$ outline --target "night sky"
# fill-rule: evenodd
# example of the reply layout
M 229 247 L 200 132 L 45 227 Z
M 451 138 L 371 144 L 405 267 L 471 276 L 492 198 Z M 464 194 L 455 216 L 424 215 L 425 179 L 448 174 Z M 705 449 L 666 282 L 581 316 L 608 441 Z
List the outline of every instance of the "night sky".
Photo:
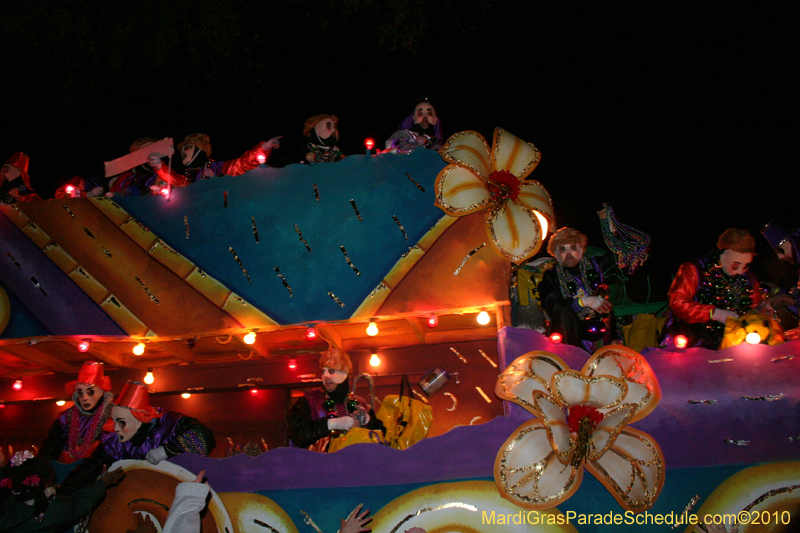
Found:
M 33 185 L 45 197 L 70 176 L 102 176 L 102 162 L 125 155 L 131 143 L 141 136 L 181 138 L 200 131 L 211 135 L 216 160 L 236 157 L 263 139 L 285 134 L 287 144 L 299 135 L 305 118 L 318 113 L 337 114 L 344 153 L 362 152 L 364 137 L 374 137 L 381 146 L 420 96 L 428 96 L 437 108 L 446 135 L 472 128 L 490 139 L 497 125 L 538 146 L 543 160 L 532 175 L 551 192 L 559 227 L 569 225 L 585 231 L 594 245 L 602 243 L 595 213 L 607 201 L 622 222 L 652 234 L 652 255 L 639 280 L 651 275 L 654 295 L 663 295 L 678 264 L 711 249 L 721 231 L 731 226 L 755 229 L 772 220 L 791 226 L 800 224 L 794 207 L 799 188 L 793 158 L 798 142 L 797 15 L 778 3 L 762 5 L 691 3 L 630 3 L 626 8 L 597 3 L 436 1 L 300 0 L 285 2 L 225 1 L 109 3 L 103 8 L 80 0 L 68 2 L 3 2 L 0 11 L 3 73 L 2 100 L 6 110 L 0 135 L 0 157 L 5 159 L 18 149 L 30 154 Z

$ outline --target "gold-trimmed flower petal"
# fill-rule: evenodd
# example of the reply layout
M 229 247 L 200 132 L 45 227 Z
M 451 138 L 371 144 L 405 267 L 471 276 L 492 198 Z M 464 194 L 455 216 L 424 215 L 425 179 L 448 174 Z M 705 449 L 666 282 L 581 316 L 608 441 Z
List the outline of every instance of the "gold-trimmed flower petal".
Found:
M 554 373 L 570 368 L 563 360 L 554 354 L 544 351 L 532 351 L 518 357 L 508 365 L 498 377 L 496 384 L 495 393 L 499 398 L 517 403 L 535 415 L 537 415 L 533 402 L 533 393 L 538 390 L 551 395 L 550 384 Z
M 492 171 L 492 162 L 490 157 L 488 144 L 484 137 L 478 132 L 467 130 L 452 135 L 447 141 L 439 153 L 447 162 L 457 164 L 471 169 L 476 175 L 486 179 Z
M 647 416 L 659 403 L 661 396 L 661 389 L 658 381 L 651 367 L 645 358 L 636 351 L 622 345 L 611 345 L 600 348 L 586 363 L 583 368 L 582 373 L 588 376 L 608 375 L 624 381 L 628 384 L 628 392 L 622 403 L 633 403 L 637 405 L 637 409 L 631 422 L 635 422 Z
M 571 370 L 567 370 L 553 374 L 551 386 L 555 400 L 565 407 L 577 405 L 588 405 L 600 409 L 609 409 L 619 405 L 627 393 L 627 386 L 625 382 L 609 376 L 588 377 L 578 372 Z
M 523 208 L 512 202 L 508 202 L 503 210 L 493 218 L 488 209 L 486 213 L 487 231 L 491 244 L 500 255 L 518 264 L 535 255 L 541 247 L 543 242 L 540 219 L 533 212 Z
M 491 158 L 493 170 L 506 170 L 522 180 L 533 171 L 540 161 L 541 155 L 538 149 L 531 143 L 524 141 L 499 127 L 494 130 Z
M 568 464 L 574 450 L 574 441 L 567 422 L 564 408 L 560 405 L 551 397 L 539 391 L 533 392 L 533 399 L 536 409 L 539 413 L 540 418 L 548 433 L 548 438 L 552 447 L 560 462 L 564 464 Z
M 436 195 L 435 204 L 448 214 L 455 216 L 461 216 L 485 209 L 491 202 L 491 197 L 485 183 L 468 168 L 452 164 L 444 168 L 437 177 L 435 184 Z
M 543 215 L 547 221 L 550 227 L 555 226 L 555 217 L 551 199 L 549 194 L 539 181 L 531 180 L 520 183 L 520 191 L 515 202 L 524 207 L 530 210 L 536 211 Z M 542 233 L 546 235 L 546 227 Z
M 494 468 L 494 477 L 501 496 L 519 506 L 527 509 L 542 510 L 554 507 L 571 497 L 581 484 L 584 469 L 562 464 L 557 458 L 551 447 L 546 430 L 540 420 L 532 419 L 519 427 L 504 443 L 497 455 Z
M 644 432 L 628 427 L 622 430 L 610 450 L 595 461 L 586 461 L 585 466 L 611 493 L 620 505 L 626 510 L 637 512 L 645 511 L 653 506 L 663 487 L 665 472 L 665 463 L 662 452 L 652 437 Z
M 605 413 L 603 420 L 597 425 L 592 434 L 592 438 L 590 452 L 587 457 L 590 460 L 596 460 L 609 450 L 619 434 L 628 423 L 633 416 L 636 410 L 636 404 L 624 404 L 609 412 Z

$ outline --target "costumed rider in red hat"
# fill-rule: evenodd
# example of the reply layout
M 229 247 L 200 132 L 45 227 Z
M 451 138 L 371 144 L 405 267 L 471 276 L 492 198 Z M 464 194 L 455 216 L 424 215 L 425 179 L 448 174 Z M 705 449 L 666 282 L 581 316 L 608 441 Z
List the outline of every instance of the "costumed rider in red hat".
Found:
M 166 459 L 184 453 L 193 453 L 207 457 L 216 444 L 212 431 L 196 420 L 180 413 L 150 406 L 147 385 L 134 381 L 128 381 L 114 401 L 111 413 L 114 432 L 104 435 L 100 445 L 95 453 L 68 476 L 61 487 L 80 488 L 97 477 L 103 467 L 107 467 L 119 460 L 128 459 L 145 459 L 152 464 L 157 464 Z
M 669 308 L 675 320 L 669 329 L 673 335 L 682 334 L 686 336 L 690 346 L 702 346 L 714 349 L 718 348 L 724 335 L 725 324 L 729 318 L 738 318 L 761 301 L 761 292 L 755 276 L 748 269 L 753 260 L 756 245 L 753 236 L 745 229 L 729 228 L 719 236 L 716 248 L 706 259 L 684 263 L 680 266 L 668 292 Z
M 29 157 L 25 154 L 21 152 L 15 152 L 0 169 L 0 202 L 7 204 L 40 200 L 41 198 L 32 188 L 28 172 L 29 166 Z
M 326 452 L 331 436 L 358 427 L 385 431 L 383 424 L 370 409 L 367 402 L 361 397 L 350 394 L 350 389 L 348 376 L 352 369 L 352 364 L 348 352 L 332 347 L 321 354 L 319 365 L 322 372 L 322 388 L 307 393 L 294 404 L 289 413 L 289 436 L 294 445 L 315 451 Z
M 174 184 L 178 187 L 211 178 L 225 176 L 238 176 L 266 162 L 270 155 L 272 150 L 280 147 L 280 136 L 261 143 L 246 152 L 239 158 L 227 161 L 217 161 L 209 159 L 212 151 L 212 146 L 208 135 L 200 133 L 186 135 L 184 140 L 178 144 L 177 148 L 181 156 L 181 162 L 184 168 L 184 180 L 182 184 Z
M 53 424 L 48 435 L 39 452 L 40 457 L 64 463 L 70 463 L 91 456 L 100 442 L 102 436 L 112 431 L 114 422 L 110 418 L 113 397 L 110 378 L 104 375 L 103 363 L 87 361 L 81 367 L 77 379 L 66 384 L 67 392 L 72 394 L 73 406 L 63 411 Z

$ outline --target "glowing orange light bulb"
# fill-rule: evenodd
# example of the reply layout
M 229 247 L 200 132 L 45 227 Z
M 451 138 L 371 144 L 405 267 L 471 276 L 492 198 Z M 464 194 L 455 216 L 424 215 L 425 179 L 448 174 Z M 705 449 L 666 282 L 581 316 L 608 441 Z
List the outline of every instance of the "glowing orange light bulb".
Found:
M 434 328 L 438 325 L 439 321 L 438 316 L 434 314 L 433 314 L 428 317 L 427 322 L 428 327 L 433 328 Z
M 90 345 L 89 341 L 83 340 L 85 341 L 81 341 L 78 345 L 78 350 L 83 353 L 87 352 L 90 346 Z
M 371 150 L 375 145 L 375 141 L 371 138 L 367 138 L 365 141 L 365 145 L 368 150 Z
M 264 164 L 266 161 L 266 156 L 263 152 L 259 152 L 256 157 L 257 160 L 259 164 Z
M 253 388 L 251 389 L 250 390 L 250 394 L 254 396 L 258 394 L 258 389 L 254 388 Z
M 755 345 L 753 344 L 758 344 L 762 341 L 760 334 L 756 332 L 751 332 L 746 335 L 745 340 L 748 344 Z
M 21 390 L 23 385 L 21 380 L 16 380 L 14 384 L 12 386 L 13 389 L 17 391 Z
M 297 366 L 297 363 L 295 359 L 290 359 L 288 363 L 288 368 L 291 370 L 296 370 Z
M 563 338 L 561 334 L 557 332 L 553 332 L 550 336 L 550 341 L 555 344 L 559 344 L 562 342 Z
M 305 340 L 310 341 L 316 339 L 317 335 L 317 330 L 313 327 L 308 327 L 305 332 L 304 336 Z
M 367 329 L 366 327 L 366 332 L 368 336 L 375 336 L 378 334 L 379 330 L 377 324 L 374 322 L 369 322 Z

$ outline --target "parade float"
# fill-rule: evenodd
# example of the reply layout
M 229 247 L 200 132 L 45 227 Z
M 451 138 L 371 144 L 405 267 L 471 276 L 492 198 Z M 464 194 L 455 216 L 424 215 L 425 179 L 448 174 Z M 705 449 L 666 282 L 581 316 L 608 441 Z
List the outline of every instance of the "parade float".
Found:
M 654 348 L 642 354 L 624 346 L 607 346 L 593 354 L 556 342 L 536 331 L 512 327 L 509 285 L 512 267 L 535 255 L 558 222 L 558 207 L 532 173 L 540 157 L 534 146 L 498 129 L 490 142 L 469 131 L 452 136 L 442 151 L 418 150 L 408 155 L 354 155 L 336 163 L 271 168 L 263 165 L 241 176 L 212 179 L 150 197 L 70 198 L 8 205 L 1 208 L 0 309 L 0 442 L 5 454 L 37 446 L 68 399 L 63 391 L 85 360 L 102 361 L 117 393 L 128 378 L 150 382 L 151 403 L 196 417 L 216 433 L 217 447 L 210 458 L 184 454 L 154 466 L 144 461 L 123 461 L 127 476 L 92 515 L 89 531 L 133 528 L 137 512 L 163 524 L 177 484 L 204 469 L 213 491 L 202 530 L 226 532 L 333 532 L 359 503 L 374 514 L 373 531 L 392 533 L 418 527 L 430 532 L 523 531 L 695 531 L 691 523 L 705 516 L 738 516 L 738 531 L 792 531 L 800 518 L 800 477 L 799 342 L 739 344 L 723 350 Z M 413 398 L 428 405 L 434 417 L 426 438 L 403 450 L 382 444 L 356 444 L 324 455 L 288 445 L 286 418 L 293 400 L 318 384 L 317 354 L 332 346 L 350 352 L 357 373 L 370 373 L 377 401 L 396 393 L 404 375 L 414 384 Z

